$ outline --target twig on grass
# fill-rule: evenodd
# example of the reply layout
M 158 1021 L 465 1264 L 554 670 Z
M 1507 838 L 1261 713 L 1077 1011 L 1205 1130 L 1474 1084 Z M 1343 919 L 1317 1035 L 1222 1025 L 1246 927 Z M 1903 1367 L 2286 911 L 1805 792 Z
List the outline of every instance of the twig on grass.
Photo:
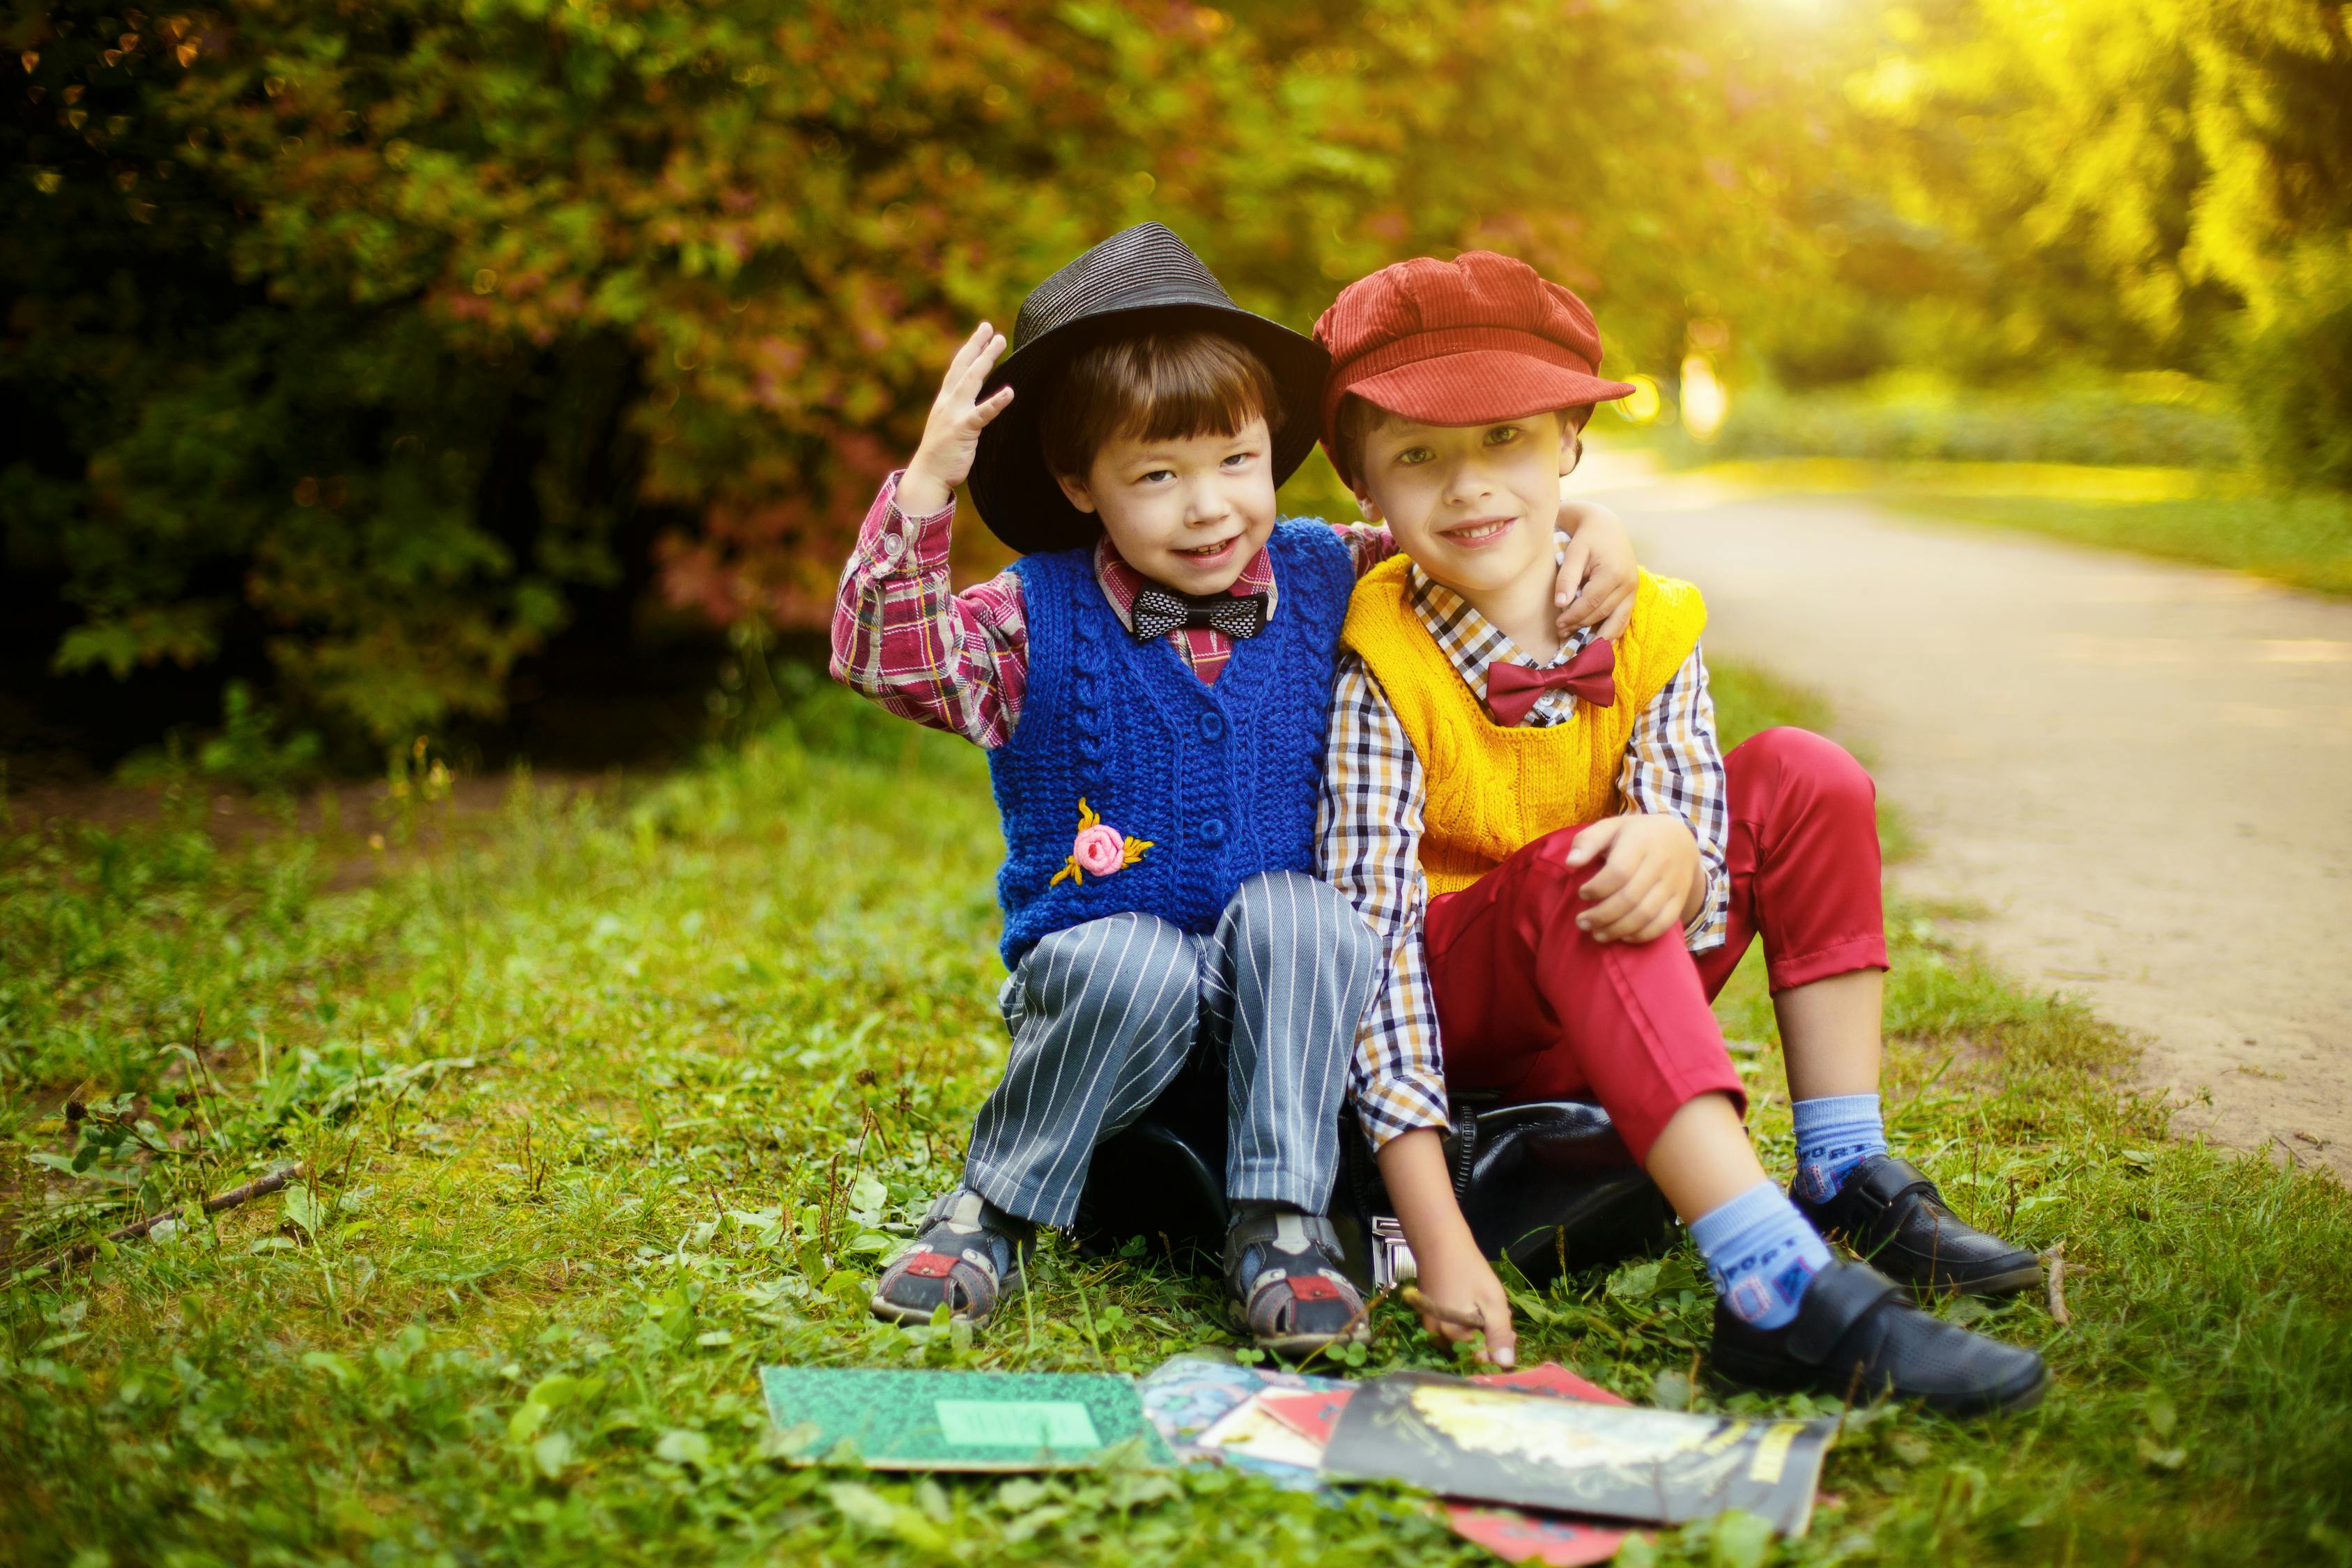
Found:
M 2053 1319 L 2063 1327 L 2071 1325 L 2071 1316 L 2063 1296 L 2063 1286 L 2066 1267 L 2063 1252 L 2064 1242 L 2061 1240 L 2051 1247 L 2043 1255 L 2048 1267 L 2046 1283 L 2047 1305 Z
M 1359 1307 L 1325 1344 L 1318 1346 L 1297 1363 L 1297 1370 L 1301 1373 L 1341 1342 L 1349 1339 L 1355 1331 L 1391 1292 L 1384 1288 L 1361 1303 Z M 1408 1286 L 1406 1291 L 1409 1300 L 1419 1295 L 1418 1291 Z
M 291 1179 L 307 1174 L 307 1166 L 299 1162 L 205 1200 L 203 1210 L 207 1215 L 215 1214 L 281 1190 Z M 110 1232 L 104 1241 L 116 1243 L 142 1238 L 158 1224 L 176 1217 L 176 1211 L 166 1211 Z M 68 1251 L 63 1260 L 70 1266 L 85 1262 L 97 1256 L 101 1243 L 78 1244 Z
M 1437 1303 L 1428 1298 L 1413 1285 L 1409 1284 L 1402 1287 L 1402 1295 L 1406 1304 L 1416 1311 L 1426 1313 L 1456 1327 L 1483 1331 L 1486 1325 L 1482 1315 L 1464 1312 Z

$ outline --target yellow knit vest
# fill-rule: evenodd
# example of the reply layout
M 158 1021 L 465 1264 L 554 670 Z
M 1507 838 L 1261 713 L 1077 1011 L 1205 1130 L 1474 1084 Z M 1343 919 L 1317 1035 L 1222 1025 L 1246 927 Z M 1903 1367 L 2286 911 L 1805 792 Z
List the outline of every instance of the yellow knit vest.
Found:
M 1597 820 L 1618 810 L 1616 780 L 1636 719 L 1695 648 L 1706 621 L 1705 602 L 1693 584 L 1640 574 L 1633 618 L 1616 650 L 1617 702 L 1606 710 L 1579 701 L 1570 723 L 1547 728 L 1499 727 L 1458 674 L 1412 607 L 1409 559 L 1398 554 L 1366 574 L 1353 592 L 1341 637 L 1379 681 L 1423 763 L 1426 795 L 1421 860 L 1433 895 L 1467 888 L 1517 850 L 1557 828 Z

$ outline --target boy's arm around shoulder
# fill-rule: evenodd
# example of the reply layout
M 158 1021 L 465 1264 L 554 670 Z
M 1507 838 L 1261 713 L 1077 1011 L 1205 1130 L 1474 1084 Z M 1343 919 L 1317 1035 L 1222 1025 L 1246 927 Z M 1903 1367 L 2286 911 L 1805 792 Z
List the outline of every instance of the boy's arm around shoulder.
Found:
M 1586 500 L 1562 499 L 1555 530 L 1563 536 L 1555 584 L 1556 635 L 1563 641 L 1581 626 L 1597 626 L 1597 637 L 1612 642 L 1622 635 L 1632 613 L 1639 570 L 1629 532 L 1612 509 Z M 1359 578 L 1399 552 L 1392 534 L 1385 526 L 1359 522 L 1334 525 L 1349 552 L 1355 574 Z

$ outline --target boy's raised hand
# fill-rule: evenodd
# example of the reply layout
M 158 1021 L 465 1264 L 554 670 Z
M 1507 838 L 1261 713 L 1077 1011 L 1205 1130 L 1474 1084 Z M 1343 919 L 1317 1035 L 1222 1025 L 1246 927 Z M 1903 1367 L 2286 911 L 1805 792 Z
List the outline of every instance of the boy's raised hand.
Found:
M 1004 337 L 983 321 L 960 347 L 945 374 L 929 416 L 921 442 L 901 478 L 897 495 L 899 512 L 908 517 L 926 516 L 945 508 L 971 468 L 981 431 L 1013 401 L 1013 389 L 1003 386 L 983 402 L 976 402 L 980 389 L 1006 344 Z
M 1578 925 L 1599 942 L 1646 942 L 1665 935 L 1692 916 L 1704 889 L 1696 840 L 1687 823 L 1674 816 L 1633 813 L 1602 819 L 1579 833 L 1565 860 L 1571 870 L 1601 859 L 1601 868 L 1582 885 L 1580 896 L 1591 906 L 1578 916 Z
M 1559 570 L 1555 584 L 1556 636 L 1564 642 L 1579 626 L 1596 626 L 1599 638 L 1612 642 L 1622 635 L 1632 613 L 1639 567 L 1624 524 L 1610 508 L 1585 501 L 1563 501 L 1558 523 L 1573 533 Z

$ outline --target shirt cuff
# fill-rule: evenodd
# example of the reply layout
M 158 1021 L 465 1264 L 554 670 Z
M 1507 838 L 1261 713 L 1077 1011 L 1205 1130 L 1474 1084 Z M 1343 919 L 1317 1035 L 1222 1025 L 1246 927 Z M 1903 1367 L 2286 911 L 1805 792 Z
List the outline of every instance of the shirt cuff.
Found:
M 1425 1128 L 1445 1131 L 1451 1127 L 1446 1091 L 1442 1078 L 1425 1071 L 1407 1070 L 1365 1087 L 1359 1098 L 1359 1116 L 1376 1151 L 1403 1133 Z
M 1722 945 L 1727 937 L 1728 892 L 1727 870 L 1710 868 L 1707 874 L 1701 909 L 1684 928 L 1686 949 L 1695 953 L 1711 951 Z
M 904 570 L 925 574 L 946 569 L 956 503 L 951 493 L 946 505 L 929 513 L 909 518 L 898 506 L 897 492 L 904 469 L 891 472 L 861 534 L 859 548 L 876 577 Z

